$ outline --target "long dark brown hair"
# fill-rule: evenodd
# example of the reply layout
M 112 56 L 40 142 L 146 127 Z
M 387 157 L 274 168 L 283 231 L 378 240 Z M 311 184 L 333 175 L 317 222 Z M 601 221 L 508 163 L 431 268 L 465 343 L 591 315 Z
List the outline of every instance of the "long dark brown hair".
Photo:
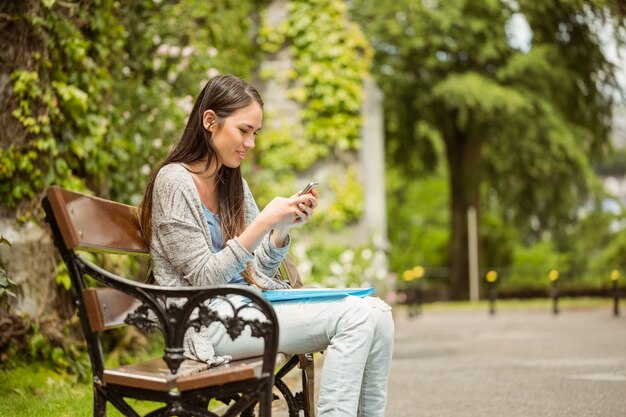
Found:
M 234 112 L 249 105 L 254 101 L 263 107 L 263 102 L 257 90 L 251 85 L 237 77 L 230 75 L 221 75 L 210 79 L 197 98 L 184 131 L 176 146 L 152 174 L 147 186 L 143 199 L 139 207 L 139 220 L 145 240 L 149 246 L 152 232 L 152 203 L 155 180 L 158 173 L 163 166 L 172 163 L 183 163 L 188 164 L 207 159 L 205 168 L 200 173 L 206 172 L 210 167 L 217 165 L 217 153 L 212 138 L 212 134 L 203 126 L 203 115 L 205 111 L 212 110 L 216 115 L 216 122 L 219 128 L 223 121 Z M 245 228 L 244 196 L 241 172 L 240 167 L 232 168 L 222 165 L 216 174 L 219 210 L 224 243 L 240 234 Z

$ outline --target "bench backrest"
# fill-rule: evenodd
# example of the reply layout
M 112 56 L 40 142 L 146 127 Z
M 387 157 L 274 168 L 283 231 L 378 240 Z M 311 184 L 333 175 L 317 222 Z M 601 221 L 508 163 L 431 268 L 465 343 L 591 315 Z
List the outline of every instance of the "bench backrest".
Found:
M 54 185 L 47 190 L 47 198 L 62 236 L 65 247 L 70 251 L 83 250 L 95 252 L 148 254 L 149 250 L 143 238 L 138 220 L 136 207 L 65 190 Z
M 83 251 L 95 253 L 111 253 L 149 256 L 149 250 L 143 238 L 138 220 L 136 207 L 63 189 L 57 186 L 52 186 L 47 191 L 43 203 L 47 221 L 52 228 L 54 240 L 67 266 L 78 301 L 78 308 L 95 375 L 101 375 L 104 365 L 104 359 L 99 334 L 103 331 L 123 325 L 126 317 L 142 304 L 138 299 L 121 291 L 108 287 L 95 287 L 88 285 L 84 273 L 80 268 L 76 251 Z

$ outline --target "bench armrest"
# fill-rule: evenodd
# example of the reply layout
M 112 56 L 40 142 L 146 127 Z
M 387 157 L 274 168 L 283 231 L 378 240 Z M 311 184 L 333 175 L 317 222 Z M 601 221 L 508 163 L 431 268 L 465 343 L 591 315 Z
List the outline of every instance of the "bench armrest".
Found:
M 104 285 L 118 290 L 140 300 L 141 305 L 126 316 L 125 322 L 146 330 L 161 329 L 165 343 L 165 352 L 163 358 L 172 373 L 176 373 L 180 365 L 185 358 L 183 344 L 185 333 L 191 327 L 197 330 L 214 322 L 222 322 L 233 340 L 239 336 L 245 327 L 249 325 L 253 337 L 264 338 L 264 350 L 263 373 L 272 373 L 278 348 L 278 321 L 272 306 L 258 290 L 239 285 L 206 286 L 198 287 L 166 287 L 135 282 L 112 273 L 77 255 L 75 264 L 83 274 L 89 275 Z M 233 315 L 225 317 L 210 309 L 207 302 L 213 299 L 221 299 L 230 304 Z M 240 315 L 240 311 L 251 308 L 258 310 L 267 320 L 247 319 Z M 247 298 L 250 302 L 237 308 L 228 298 L 234 294 Z M 150 312 L 154 314 L 155 320 L 150 316 Z

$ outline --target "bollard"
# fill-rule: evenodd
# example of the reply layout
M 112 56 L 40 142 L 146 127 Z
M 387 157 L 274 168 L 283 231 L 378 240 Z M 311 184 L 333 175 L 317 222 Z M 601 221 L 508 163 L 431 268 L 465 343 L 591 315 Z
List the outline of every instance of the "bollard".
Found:
M 493 316 L 495 313 L 495 303 L 497 296 L 495 287 L 498 276 L 496 271 L 490 270 L 486 275 L 486 280 L 488 284 L 489 311 L 489 314 Z
M 610 275 L 612 281 L 613 301 L 613 317 L 619 317 L 620 314 L 619 309 L 619 300 L 620 298 L 618 281 L 620 274 L 618 270 L 613 270 Z
M 550 295 L 553 302 L 552 307 L 552 311 L 554 315 L 559 315 L 558 298 L 558 284 L 559 274 L 558 270 L 554 269 L 549 272 L 548 276 L 551 283 Z
M 403 276 L 404 281 L 408 283 L 417 280 L 416 284 L 412 284 L 406 289 L 409 318 L 420 315 L 423 301 L 423 284 L 422 279 L 425 273 L 425 269 L 419 265 L 414 268 L 404 271 Z
M 416 306 L 415 315 L 421 315 L 422 311 L 422 307 L 424 300 L 424 286 L 423 277 L 421 276 L 417 278 L 416 299 Z
M 415 311 L 415 315 L 419 316 L 422 312 L 422 307 L 424 295 L 424 289 L 423 278 L 425 273 L 425 269 L 421 266 L 417 266 L 412 269 L 413 275 L 417 281 L 416 285 L 415 302 L 416 300 Z

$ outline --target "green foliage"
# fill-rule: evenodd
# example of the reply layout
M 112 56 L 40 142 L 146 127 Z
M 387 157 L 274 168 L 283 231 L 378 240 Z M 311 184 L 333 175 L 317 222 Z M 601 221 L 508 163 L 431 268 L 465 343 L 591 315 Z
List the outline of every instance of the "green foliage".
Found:
M 369 46 L 357 26 L 348 20 L 344 4 L 338 0 L 327 1 L 313 9 L 307 2 L 296 1 L 289 3 L 287 20 L 278 31 L 269 31 L 264 21 L 257 38 L 253 20 L 266 1 L 248 0 L 234 5 L 226 0 L 208 3 L 200 0 L 183 0 L 175 2 L 135 2 L 123 7 L 111 0 L 104 1 L 70 11 L 54 2 L 46 2 L 45 10 L 33 10 L 25 19 L 36 31 L 41 47 L 34 69 L 16 69 L 13 75 L 13 92 L 17 105 L 13 113 L 28 132 L 28 141 L 0 151 L 0 192 L 8 197 L 2 202 L 11 207 L 31 201 L 31 206 L 39 205 L 38 196 L 50 183 L 71 189 L 95 193 L 134 204 L 139 202 L 150 171 L 164 157 L 182 129 L 195 95 L 209 78 L 220 73 L 232 73 L 251 80 L 263 53 L 278 47 L 288 48 L 294 60 L 294 72 L 290 74 L 292 98 L 302 104 L 301 126 L 264 133 L 259 141 L 257 162 L 267 180 L 264 184 L 251 174 L 251 185 L 262 202 L 277 194 L 288 195 L 294 192 L 294 173 L 308 169 L 319 159 L 337 150 L 353 150 L 358 147 L 363 83 L 369 67 Z M 351 172 L 328 190 L 341 191 L 324 225 L 335 225 L 356 220 L 361 212 L 361 189 Z M 247 174 L 257 171 L 257 166 L 245 167 Z M 302 18 L 310 19 L 311 25 L 302 25 Z M 268 108 L 268 118 L 276 117 Z M 300 129 L 301 137 L 291 136 Z
M 251 184 L 262 202 L 281 192 L 292 194 L 294 173 L 303 172 L 312 167 L 315 162 L 347 151 L 352 152 L 360 147 L 361 111 L 364 81 L 368 74 L 371 57 L 371 49 L 359 27 L 349 20 L 344 2 L 337 0 L 326 0 L 313 3 L 300 0 L 292 0 L 287 3 L 287 14 L 282 22 L 275 24 L 268 21 L 267 13 L 263 13 L 258 40 L 259 46 L 270 58 L 287 54 L 292 61 L 292 67 L 282 72 L 265 69 L 260 74 L 264 80 L 273 79 L 289 85 L 288 97 L 301 107 L 295 122 L 292 118 L 296 115 L 280 115 L 267 108 L 266 117 L 273 129 L 265 129 L 257 142 L 256 161 L 261 168 L 271 170 L 274 187 L 263 184 L 266 179 L 253 179 Z M 314 223 L 336 230 L 358 219 L 362 213 L 363 189 L 353 171 L 348 170 L 323 187 L 323 191 L 332 193 L 330 206 L 318 212 Z
M 513 263 L 513 254 L 514 248 L 519 239 L 519 235 L 516 228 L 509 224 L 496 211 L 482 213 L 480 244 L 481 252 L 480 264 L 489 269 L 496 267 L 508 266 Z
M 305 150 L 298 146 L 300 152 L 304 151 L 311 154 L 300 158 L 305 158 L 304 169 L 320 158 L 329 155 L 334 149 L 341 150 L 357 149 L 359 145 L 361 120 L 360 111 L 363 98 L 363 82 L 368 73 L 371 53 L 369 45 L 358 26 L 348 20 L 345 4 L 338 0 L 326 0 L 313 3 L 300 0 L 291 0 L 288 4 L 288 16 L 276 27 L 271 26 L 265 21 L 260 31 L 260 45 L 267 53 L 275 53 L 286 47 L 293 59 L 293 71 L 283 75 L 294 84 L 289 97 L 303 106 L 300 117 L 304 125 Z
M 552 242 L 546 241 L 537 243 L 528 247 L 516 246 L 513 252 L 513 260 L 512 265 L 508 273 L 502 275 L 501 283 L 499 285 L 502 290 L 511 289 L 516 291 L 539 290 L 546 290 L 549 286 L 548 274 L 552 270 L 560 271 L 560 276 L 569 271 L 569 260 L 567 255 L 558 252 Z
M 14 97 L 17 104 L 12 114 L 20 121 L 28 135 L 27 143 L 14 145 L 0 151 L 0 194 L 8 196 L 4 202 L 8 207 L 14 207 L 19 203 L 38 204 L 37 197 L 46 186 L 55 183 L 71 189 L 86 190 L 85 180 L 89 179 L 96 184 L 102 183 L 102 172 L 110 169 L 114 162 L 106 151 L 107 116 L 106 97 L 111 88 L 110 65 L 110 56 L 118 55 L 120 28 L 115 22 L 113 2 L 105 2 L 97 7 L 93 6 L 75 9 L 75 13 L 67 13 L 65 8 L 55 7 L 54 2 L 46 2 L 47 11 L 35 9 L 20 17 L 31 26 L 43 52 L 33 53 L 34 65 L 32 69 L 16 69 L 12 75 Z
M 461 131 L 476 130 L 483 134 L 486 129 L 498 128 L 502 124 L 497 120 L 501 118 L 507 121 L 531 110 L 531 104 L 519 91 L 500 85 L 489 78 L 474 72 L 467 72 L 462 74 L 452 74 L 435 86 L 432 91 L 433 99 L 443 103 L 446 109 L 455 113 L 456 117 L 455 124 Z
M 314 226 L 318 224 L 329 226 L 331 230 L 337 231 L 342 229 L 348 224 L 358 219 L 362 216 L 364 208 L 364 203 L 363 198 L 364 188 L 358 177 L 358 174 L 354 168 L 349 168 L 344 176 L 334 176 L 329 179 L 329 188 L 332 193 L 336 197 L 330 205 L 319 211 L 316 215 Z
M 70 336 L 73 327 L 77 324 L 76 316 L 72 322 L 60 323 L 51 320 L 35 321 L 22 316 L 12 315 L 5 316 L 3 321 L 4 331 L 13 332 L 13 337 L 3 341 L 1 348 L 1 361 L 2 369 L 13 369 L 28 363 L 39 363 L 54 369 L 59 373 L 68 377 L 75 381 L 87 381 L 91 373 L 91 368 L 85 347 L 84 342 L 77 342 Z
M 292 253 L 300 274 L 306 277 L 306 285 L 315 285 L 332 288 L 371 286 L 376 286 L 378 295 L 385 289 L 384 281 L 388 274 L 385 264 L 386 253 L 376 249 L 372 241 L 353 247 L 349 247 L 339 242 L 335 243 L 329 243 L 329 238 L 324 239 L 315 239 L 310 242 L 300 241 L 293 242 Z
M 575 232 L 581 207 L 599 190 L 591 168 L 592 163 L 607 147 L 613 103 L 618 93 L 614 68 L 600 46 L 599 22 L 604 22 L 618 45 L 623 45 L 625 36 L 623 15 L 615 1 L 517 2 L 456 0 L 441 2 L 398 1 L 393 3 L 359 0 L 351 3 L 354 19 L 361 23 L 375 50 L 374 73 L 386 96 L 387 161 L 407 175 L 416 175 L 437 168 L 436 158 L 446 156 L 453 184 L 464 184 L 451 190 L 454 223 L 453 242 L 459 243 L 452 254 L 453 283 L 466 282 L 466 247 L 464 214 L 468 205 L 478 205 L 487 222 L 482 239 L 486 249 L 496 249 L 496 242 L 508 242 L 494 254 L 485 254 L 483 262 L 511 260 L 513 239 L 523 248 L 552 239 L 554 250 L 569 259 L 577 259 L 583 254 L 570 257 L 568 243 Z M 526 18 L 533 34 L 529 49 L 518 49 L 510 42 L 506 28 L 513 16 Z M 405 251 L 405 245 L 397 245 L 396 236 L 392 240 L 393 250 Z M 437 152 L 436 142 L 444 142 L 446 153 Z M 477 195 L 488 196 L 479 205 Z M 480 195 L 477 190 L 481 181 L 485 183 Z M 469 182 L 469 177 L 478 177 L 480 181 Z M 422 202 L 414 200 L 407 203 L 414 205 Z
M 587 274 L 587 281 L 602 283 L 602 286 L 606 288 L 610 285 L 609 281 L 610 273 L 615 270 L 621 273 L 623 283 L 623 274 L 626 269 L 626 229 L 623 229 L 611 235 L 607 244 L 594 248 L 596 255 L 589 261 L 589 270 Z
M 15 108 L 13 114 L 21 123 L 27 133 L 27 141 L 0 150 L 0 192 L 4 196 L 3 203 L 10 207 L 22 204 L 38 205 L 40 192 L 52 183 L 80 191 L 92 190 L 97 193 L 136 203 L 141 196 L 150 168 L 157 163 L 182 127 L 186 113 L 186 107 L 200 87 L 201 82 L 222 71 L 233 72 L 247 78 L 257 61 L 249 32 L 252 22 L 249 17 L 260 2 L 251 0 L 232 7 L 229 1 L 207 3 L 202 1 L 156 2 L 138 2 L 123 6 L 112 0 L 104 0 L 70 9 L 51 0 L 45 3 L 45 9 L 35 8 L 22 17 L 34 32 L 39 50 L 33 52 L 33 68 L 16 68 L 12 75 Z
M 39 362 L 48 363 L 58 371 L 66 374 L 71 373 L 77 381 L 88 381 L 91 373 L 91 365 L 86 353 L 85 346 L 81 343 L 69 343 L 64 346 L 53 345 L 48 338 L 41 332 L 38 324 L 34 323 L 29 332 L 28 347 L 25 353 L 20 354 L 15 351 L 8 354 L 13 357 L 18 357 L 22 360 L 26 360 L 34 362 Z
M 389 220 L 389 238 L 393 245 L 389 255 L 390 269 L 399 275 L 404 271 L 419 265 L 426 267 L 442 267 L 448 265 L 447 247 L 449 239 L 449 203 L 446 191 L 448 183 L 443 175 L 433 175 L 410 182 L 406 181 L 401 171 L 394 169 L 387 169 L 387 186 L 388 194 L 387 205 Z
M 604 176 L 615 176 L 620 177 L 626 175 L 626 149 L 622 148 L 613 149 L 609 155 L 602 161 L 598 162 L 594 167 L 594 171 L 599 175 Z
M 247 0 L 235 4 L 226 0 L 207 2 L 199 0 L 184 0 L 164 3 L 139 2 L 130 13 L 120 14 L 119 19 L 126 31 L 125 53 L 122 70 L 114 86 L 116 100 L 112 115 L 111 151 L 120 166 L 111 172 L 112 197 L 138 204 L 150 173 L 178 139 L 196 95 L 209 78 L 221 73 L 231 73 L 250 80 L 261 56 L 254 44 L 254 30 L 252 16 L 263 1 Z

